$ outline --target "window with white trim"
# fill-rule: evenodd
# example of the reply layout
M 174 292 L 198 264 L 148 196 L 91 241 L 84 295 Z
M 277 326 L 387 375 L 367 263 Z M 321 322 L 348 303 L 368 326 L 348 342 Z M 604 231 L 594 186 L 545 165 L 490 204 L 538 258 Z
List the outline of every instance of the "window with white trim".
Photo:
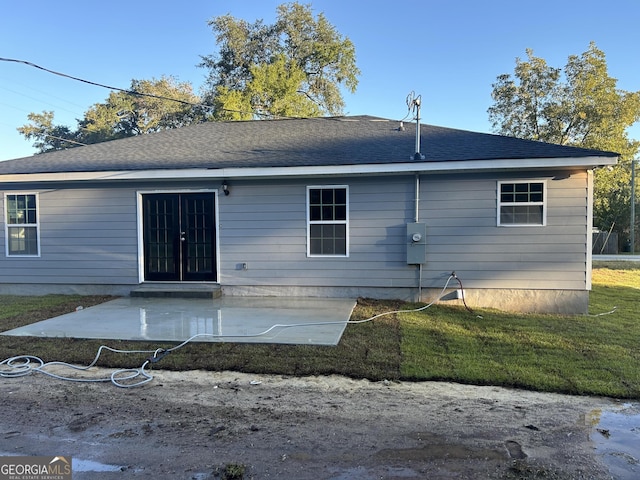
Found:
M 39 256 L 40 252 L 39 239 L 38 208 L 38 196 L 34 193 L 20 193 L 16 194 L 5 194 L 5 224 L 6 256 Z
M 546 225 L 546 185 L 544 181 L 518 181 L 514 182 L 498 182 L 498 226 L 542 226 Z
M 307 256 L 348 256 L 348 186 L 308 186 L 307 191 Z

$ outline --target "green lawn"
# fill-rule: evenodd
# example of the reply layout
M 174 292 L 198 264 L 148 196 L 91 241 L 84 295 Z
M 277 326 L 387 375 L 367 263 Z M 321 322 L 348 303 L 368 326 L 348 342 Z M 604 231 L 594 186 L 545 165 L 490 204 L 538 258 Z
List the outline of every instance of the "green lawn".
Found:
M 474 384 L 507 386 L 542 391 L 587 395 L 603 395 L 621 398 L 640 398 L 640 264 L 603 264 L 594 269 L 594 286 L 590 298 L 591 316 L 525 315 L 489 310 L 470 312 L 463 308 L 435 306 L 423 311 L 389 315 L 368 323 L 349 325 L 338 347 L 238 344 L 191 344 L 167 356 L 157 364 L 157 368 L 223 370 L 294 375 L 320 375 L 337 374 L 374 380 L 440 380 Z M 173 346 L 119 341 L 97 341 L 0 336 L 0 360 L 16 355 L 27 354 L 39 356 L 46 361 L 61 360 L 85 365 L 91 362 L 98 347 L 103 343 L 118 349 L 154 349 Z M 103 301 L 105 297 L 0 297 L 0 332 L 74 309 L 77 305 Z M 418 305 L 360 299 L 352 318 L 363 319 L 384 311 L 414 308 Z M 147 356 L 106 353 L 99 361 L 100 366 L 121 368 L 139 366 Z M 616 306 L 614 313 L 599 316 L 594 314 L 612 311 Z
M 625 398 L 640 398 L 640 316 L 638 310 L 640 303 L 640 265 L 625 265 L 625 269 L 599 268 L 594 270 L 593 280 L 594 286 L 590 298 L 590 316 L 518 315 L 495 311 L 479 311 L 481 318 L 464 310 L 447 307 L 437 307 L 418 313 L 407 313 L 400 316 L 402 336 L 401 348 L 403 356 L 401 378 L 419 380 L 450 380 L 466 383 L 509 386 L 544 391 L 604 395 Z M 610 311 L 615 308 L 615 312 L 607 315 L 596 315 Z

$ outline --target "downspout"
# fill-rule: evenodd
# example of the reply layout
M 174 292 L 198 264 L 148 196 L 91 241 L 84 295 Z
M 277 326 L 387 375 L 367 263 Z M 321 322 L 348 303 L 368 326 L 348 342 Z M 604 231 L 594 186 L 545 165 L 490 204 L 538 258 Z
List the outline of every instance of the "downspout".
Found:
M 420 180 L 420 176 L 417 172 L 415 175 L 415 215 L 414 219 L 415 223 L 419 223 L 419 198 Z
M 416 172 L 415 177 L 415 216 L 414 220 L 416 224 L 419 222 L 419 211 L 420 189 L 420 174 Z M 419 270 L 418 289 L 418 295 L 417 302 L 420 302 L 422 298 L 422 286 L 423 264 L 421 263 L 417 265 Z
M 587 238 L 586 245 L 586 282 L 585 286 L 587 291 L 592 291 L 592 260 L 593 248 L 592 244 L 593 220 L 593 207 L 594 201 L 593 197 L 594 189 L 594 173 L 593 169 L 587 169 L 587 229 L 586 234 Z
M 416 172 L 416 195 L 415 202 L 416 212 L 413 221 L 417 223 L 420 221 L 420 174 Z

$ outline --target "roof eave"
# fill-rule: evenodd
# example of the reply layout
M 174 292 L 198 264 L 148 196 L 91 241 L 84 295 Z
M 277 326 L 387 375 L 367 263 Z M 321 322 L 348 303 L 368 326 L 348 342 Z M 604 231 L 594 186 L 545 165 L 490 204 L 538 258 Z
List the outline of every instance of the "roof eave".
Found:
M 274 167 L 250 167 L 171 169 L 132 170 L 110 171 L 40 173 L 20 174 L 0 174 L 0 184 L 35 182 L 61 182 L 159 180 L 170 179 L 243 178 L 314 176 L 361 174 L 391 174 L 414 173 L 434 174 L 541 169 L 559 170 L 564 169 L 590 169 L 603 166 L 611 166 L 617 163 L 618 158 L 611 156 L 593 156 L 589 157 L 470 160 L 434 162 L 425 161 L 419 162 L 349 165 Z

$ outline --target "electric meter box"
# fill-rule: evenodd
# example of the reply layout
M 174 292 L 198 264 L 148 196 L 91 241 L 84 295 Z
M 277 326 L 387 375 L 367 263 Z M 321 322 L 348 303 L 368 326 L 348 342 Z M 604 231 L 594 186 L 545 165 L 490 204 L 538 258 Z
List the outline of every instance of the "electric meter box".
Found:
M 422 223 L 409 223 L 406 225 L 407 229 L 407 264 L 426 264 L 426 224 Z

